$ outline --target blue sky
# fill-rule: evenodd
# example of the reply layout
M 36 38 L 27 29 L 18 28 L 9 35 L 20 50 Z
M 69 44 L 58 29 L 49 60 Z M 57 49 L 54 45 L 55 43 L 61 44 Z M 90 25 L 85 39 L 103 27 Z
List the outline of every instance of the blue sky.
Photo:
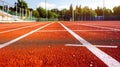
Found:
M 82 7 L 86 6 L 90 6 L 89 7 L 94 9 L 98 7 L 96 6 L 104 7 L 101 5 L 103 5 L 102 1 L 103 3 L 103 0 L 46 0 L 47 2 L 47 9 L 57 8 L 60 9 L 67 8 L 68 9 L 70 4 L 72 4 L 75 9 L 75 5 L 82 5 Z M 29 7 L 35 9 L 40 6 L 44 8 L 45 6 L 44 7 L 45 3 L 45 0 L 26 0 L 26 2 L 27 2 Z M 105 5 L 106 7 L 111 9 L 115 6 L 116 6 L 120 5 L 120 0 L 105 0 Z M 14 4 L 14 2 L 18 1 L 16 0 L 3 0 L 11 4 Z

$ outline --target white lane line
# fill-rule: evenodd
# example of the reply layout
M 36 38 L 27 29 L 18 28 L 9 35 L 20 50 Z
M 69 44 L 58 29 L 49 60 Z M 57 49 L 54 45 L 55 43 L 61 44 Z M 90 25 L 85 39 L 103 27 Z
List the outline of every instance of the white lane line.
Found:
M 27 28 L 31 27 L 36 26 L 38 26 L 38 24 L 34 25 L 31 26 L 31 25 L 23 27 L 18 28 L 5 31 L 0 32 L 0 34 L 1 34 L 14 31 Z M 40 23 L 39 25 L 41 25 Z
M 64 28 L 72 35 L 81 43 L 87 48 L 89 49 L 87 50 L 89 50 L 95 55 L 102 61 L 107 65 L 110 67 L 119 67 L 120 65 L 119 61 L 118 61 L 107 54 L 101 50 L 94 46 L 90 43 L 84 39 L 74 32 L 65 26 L 61 23 L 59 22 L 60 25 Z
M 12 40 L 0 45 L 0 48 L 2 48 L 16 42 L 17 41 L 30 35 L 38 31 L 39 30 L 44 28 L 51 24 L 55 23 L 53 22 L 48 24 L 47 24 L 43 26 L 32 31 L 21 36 Z
M 118 46 L 114 46 L 104 45 L 94 45 L 95 47 L 108 48 L 118 48 Z M 65 44 L 65 46 L 69 46 L 82 47 L 86 47 L 84 45 L 78 44 Z
M 82 25 L 92 27 L 100 28 L 107 29 L 111 30 L 120 31 L 120 29 L 113 28 L 100 26 L 90 25 L 84 24 L 80 24 Z
M 116 30 L 73 30 L 71 31 L 78 32 L 112 32 Z M 39 30 L 41 31 L 36 31 L 39 32 L 66 32 L 66 30 Z

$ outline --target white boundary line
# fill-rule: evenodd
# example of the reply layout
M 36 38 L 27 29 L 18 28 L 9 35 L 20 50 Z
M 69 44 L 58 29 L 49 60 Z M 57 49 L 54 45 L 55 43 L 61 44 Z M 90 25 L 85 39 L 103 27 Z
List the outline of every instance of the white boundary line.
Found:
M 87 48 L 89 49 L 87 50 L 89 50 L 101 60 L 107 65 L 110 67 L 119 67 L 120 65 L 119 61 L 118 61 L 107 54 L 96 47 L 94 46 L 90 43 L 78 35 L 68 28 L 62 24 L 63 23 L 57 22 L 64 28 L 72 35 L 81 43 Z
M 100 26 L 90 25 L 85 24 L 81 24 L 81 25 L 86 26 L 99 28 L 107 29 L 111 30 L 120 31 L 120 29 L 113 28 Z
M 26 37 L 38 31 L 39 30 L 44 28 L 51 24 L 55 23 L 53 22 L 48 24 L 47 24 L 43 26 L 32 31 L 21 36 L 12 40 L 0 45 L 0 48 L 2 48 L 16 42 L 17 41 Z
M 31 27 L 36 26 L 38 26 L 38 24 L 34 25 L 31 26 L 31 25 L 18 28 L 5 31 L 0 32 L 0 34 L 1 34 L 14 31 L 27 28 Z M 40 23 L 39 25 L 41 25 Z
M 108 48 L 118 48 L 118 46 L 114 46 L 104 45 L 94 45 L 95 47 Z M 69 46 L 82 47 L 86 47 L 84 45 L 78 44 L 67 44 L 64 46 Z

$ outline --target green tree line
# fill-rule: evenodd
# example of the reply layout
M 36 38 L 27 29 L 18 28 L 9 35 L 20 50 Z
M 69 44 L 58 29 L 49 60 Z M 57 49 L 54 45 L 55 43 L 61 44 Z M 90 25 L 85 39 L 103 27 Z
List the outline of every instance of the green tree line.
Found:
M 39 7 L 35 10 L 33 10 L 33 16 L 37 18 L 46 18 L 46 14 L 47 16 L 47 18 L 56 18 L 69 20 L 70 19 L 73 17 L 73 13 L 74 14 L 74 18 L 78 20 L 81 18 L 82 19 L 83 19 L 87 18 L 85 19 L 98 16 L 104 16 L 102 15 L 107 16 L 120 16 L 120 6 L 116 6 L 112 9 L 97 7 L 97 8 L 93 10 L 94 9 L 87 7 L 89 6 L 81 7 L 81 5 L 79 6 L 77 5 L 75 9 L 76 10 L 74 10 L 72 5 L 71 4 L 69 9 L 64 9 L 60 10 L 56 9 L 47 10 L 47 13 L 46 10 L 44 8 L 40 7 Z

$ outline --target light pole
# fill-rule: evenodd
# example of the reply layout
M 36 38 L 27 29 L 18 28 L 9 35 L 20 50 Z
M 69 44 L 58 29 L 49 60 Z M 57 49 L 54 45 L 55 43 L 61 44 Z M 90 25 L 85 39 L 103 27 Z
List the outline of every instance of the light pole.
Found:
M 47 7 L 46 0 L 45 0 L 45 4 L 46 16 L 46 21 L 47 19 Z
M 9 20 L 9 3 L 7 3 L 8 5 L 6 6 L 8 15 L 7 16 L 7 22 Z
M 73 22 L 74 20 L 74 7 L 72 12 Z
M 17 15 L 17 2 L 15 3 L 16 9 L 16 17 Z
M 103 19 L 104 21 L 105 11 L 105 0 L 103 0 Z
M 31 7 L 29 10 L 30 20 L 32 20 L 32 13 L 33 9 Z
M 3 16 L 4 8 L 4 1 L 2 1 L 2 11 L 3 9 L 2 14 L 2 20 L 4 20 Z
M 71 19 L 73 22 L 74 20 L 74 2 L 76 1 L 73 0 L 71 4 L 71 5 L 70 9 L 72 7 Z

